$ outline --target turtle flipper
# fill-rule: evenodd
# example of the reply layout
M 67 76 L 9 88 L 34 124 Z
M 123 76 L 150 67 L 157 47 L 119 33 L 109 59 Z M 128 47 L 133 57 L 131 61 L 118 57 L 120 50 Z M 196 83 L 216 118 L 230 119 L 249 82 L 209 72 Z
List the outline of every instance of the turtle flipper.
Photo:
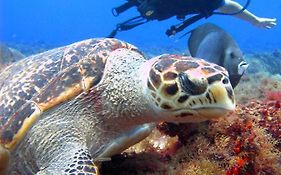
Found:
M 9 161 L 9 151 L 7 149 L 0 145 L 0 175 L 5 175 L 6 171 L 8 167 Z
M 81 149 L 77 151 L 73 157 L 73 159 L 72 163 L 68 164 L 68 167 L 64 171 L 66 175 L 76 174 L 83 175 L 97 175 L 99 174 L 97 166 L 94 164 L 93 160 L 90 155 L 88 151 L 83 149 Z
M 53 175 L 57 174 L 66 175 L 99 175 L 98 167 L 97 166 L 94 162 L 87 149 L 85 149 L 81 148 L 71 154 L 71 158 L 70 156 L 67 160 L 61 160 L 57 162 L 52 163 L 50 166 L 36 173 L 36 175 Z M 69 153 L 65 153 L 63 154 L 67 154 Z

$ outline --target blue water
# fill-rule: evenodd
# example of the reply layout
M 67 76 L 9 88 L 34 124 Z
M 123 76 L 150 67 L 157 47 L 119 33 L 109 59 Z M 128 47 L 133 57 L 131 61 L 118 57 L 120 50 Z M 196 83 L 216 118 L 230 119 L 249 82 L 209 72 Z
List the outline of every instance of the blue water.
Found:
M 132 9 L 122 14 L 118 17 L 114 17 L 111 13 L 111 8 L 122 4 L 126 0 L 104 0 L 100 1 L 96 0 L 0 0 L 0 40 L 9 43 L 44 43 L 53 47 L 69 44 L 73 42 L 89 38 L 100 37 L 104 37 L 108 35 L 115 26 L 114 25 L 138 14 L 136 9 Z M 248 23 L 230 16 L 213 16 L 207 20 L 201 20 L 184 31 L 187 31 L 204 22 L 212 22 L 222 27 L 230 33 L 236 40 L 244 52 L 253 51 L 269 51 L 281 48 L 281 24 L 269 30 L 257 28 Z M 186 49 L 186 44 L 187 36 L 179 40 L 179 36 L 185 32 L 183 32 L 172 38 L 168 38 L 164 32 L 172 25 L 180 22 L 174 18 L 162 22 L 154 21 L 125 32 L 119 33 L 116 38 L 124 40 L 142 48 L 153 48 L 157 47 L 182 49 Z M 272 17 L 277 18 L 280 22 L 281 16 L 281 0 L 275 0 L 257 1 L 253 0 L 248 9 L 256 15 L 264 17 Z M 245 4 L 246 0 L 239 0 L 240 4 Z

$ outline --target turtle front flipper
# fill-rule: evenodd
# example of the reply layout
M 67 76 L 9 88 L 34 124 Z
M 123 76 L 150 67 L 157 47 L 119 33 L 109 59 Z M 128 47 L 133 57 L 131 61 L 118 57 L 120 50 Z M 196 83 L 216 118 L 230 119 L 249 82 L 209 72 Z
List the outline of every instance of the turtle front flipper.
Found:
M 72 158 L 72 163 L 68 164 L 68 166 L 65 170 L 65 174 L 70 175 L 74 173 L 74 174 L 78 174 L 82 175 L 83 173 L 89 175 L 97 175 L 99 174 L 97 166 L 94 164 L 93 160 L 90 155 L 88 151 L 89 150 L 81 149 L 77 151 Z
M 8 167 L 9 159 L 9 151 L 7 149 L 0 145 L 0 175 L 5 175 L 6 171 Z
M 36 173 L 36 175 L 53 175 L 57 174 L 70 175 L 99 175 L 98 167 L 97 166 L 94 162 L 88 150 L 88 149 L 83 148 L 79 148 L 72 151 L 60 153 L 62 154 L 62 159 L 56 161 L 51 163 L 50 166 Z M 67 157 L 64 156 L 67 155 Z

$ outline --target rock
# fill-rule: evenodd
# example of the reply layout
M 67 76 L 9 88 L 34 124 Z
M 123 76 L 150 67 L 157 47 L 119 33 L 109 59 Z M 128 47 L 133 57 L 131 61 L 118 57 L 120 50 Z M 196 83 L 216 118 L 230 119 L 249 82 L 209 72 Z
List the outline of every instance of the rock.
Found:
M 11 48 L 10 48 L 6 45 L 4 43 L 0 43 L 0 64 L 9 64 L 9 63 L 17 61 L 25 57 L 24 55 L 15 49 Z
M 281 74 L 280 68 L 281 66 L 281 51 L 277 49 L 277 50 L 270 52 L 257 53 L 251 54 L 247 54 L 245 59 L 246 59 L 250 66 L 249 67 L 247 70 L 248 73 L 250 73 L 254 74 L 258 72 L 268 72 L 271 74 Z

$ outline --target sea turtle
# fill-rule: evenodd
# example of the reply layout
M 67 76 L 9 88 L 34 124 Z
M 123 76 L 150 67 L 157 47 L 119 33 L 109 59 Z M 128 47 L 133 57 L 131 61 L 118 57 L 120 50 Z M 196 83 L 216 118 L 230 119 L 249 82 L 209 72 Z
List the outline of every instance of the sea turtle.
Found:
M 9 174 L 64 174 L 73 175 L 77 174 L 92 175 L 99 174 L 95 161 L 108 158 L 145 138 L 151 131 L 156 123 L 161 121 L 176 122 L 197 122 L 221 116 L 235 108 L 235 103 L 233 90 L 229 80 L 227 71 L 221 67 L 199 59 L 177 55 L 162 55 L 146 60 L 144 55 L 134 46 L 120 40 L 100 38 L 102 39 L 90 39 L 28 57 L 9 66 L 0 75 L 0 167 L 3 175 L 5 170 Z

